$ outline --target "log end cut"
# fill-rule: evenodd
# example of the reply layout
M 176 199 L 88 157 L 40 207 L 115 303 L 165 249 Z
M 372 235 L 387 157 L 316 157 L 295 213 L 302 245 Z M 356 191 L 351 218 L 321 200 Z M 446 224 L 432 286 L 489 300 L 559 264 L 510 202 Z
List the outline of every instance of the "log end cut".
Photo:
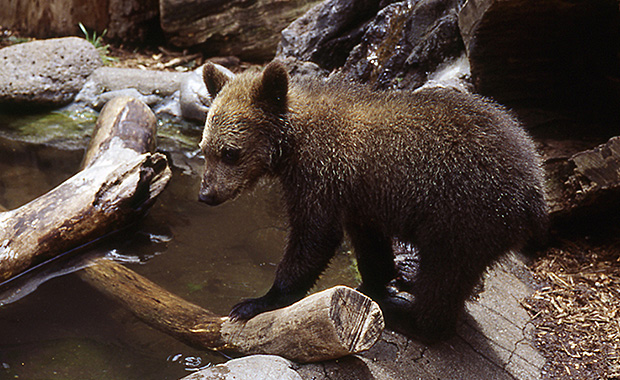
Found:
M 222 336 L 224 341 L 228 343 L 227 348 L 244 354 L 275 354 L 300 363 L 329 360 L 370 349 L 378 339 L 384 327 L 383 315 L 378 305 L 368 297 L 350 288 L 343 286 L 337 286 L 332 288 L 313 294 L 287 307 L 259 314 L 246 322 L 234 322 L 227 319 L 222 326 Z
M 369 298 L 362 294 L 347 287 L 341 286 L 333 288 L 333 294 L 331 300 L 330 317 L 339 335 L 341 341 L 344 346 L 348 347 L 351 353 L 361 352 L 370 349 L 376 342 L 379 338 L 384 328 L 383 314 L 379 306 Z

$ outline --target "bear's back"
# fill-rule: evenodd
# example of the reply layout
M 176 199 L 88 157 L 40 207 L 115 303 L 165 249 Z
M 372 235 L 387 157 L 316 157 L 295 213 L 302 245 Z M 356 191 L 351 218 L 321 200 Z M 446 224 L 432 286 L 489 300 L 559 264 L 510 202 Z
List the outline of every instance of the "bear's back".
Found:
M 294 161 L 299 162 L 305 178 L 312 178 L 313 186 L 335 196 L 333 208 L 344 206 L 355 218 L 380 220 L 399 235 L 414 226 L 424 225 L 428 231 L 467 230 L 473 234 L 524 234 L 535 224 L 544 224 L 546 212 L 542 192 L 542 169 L 533 142 L 514 117 L 502 107 L 482 97 L 446 88 L 425 88 L 412 92 L 372 92 L 367 87 L 335 82 L 331 84 L 306 84 L 291 91 L 292 127 L 295 131 L 299 155 Z

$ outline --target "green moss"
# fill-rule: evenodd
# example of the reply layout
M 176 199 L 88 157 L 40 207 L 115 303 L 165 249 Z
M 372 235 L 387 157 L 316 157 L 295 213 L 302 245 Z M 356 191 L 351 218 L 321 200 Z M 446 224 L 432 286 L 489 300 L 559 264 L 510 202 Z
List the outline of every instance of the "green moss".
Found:
M 82 113 L 73 113 L 62 111 L 54 111 L 49 113 L 28 115 L 12 115 L 0 113 L 0 134 L 7 138 L 30 143 L 52 145 L 69 149 L 74 149 L 85 147 L 95 125 L 97 116 L 95 113 L 86 112 Z
M 86 147 L 91 136 L 99 114 L 95 112 L 86 112 L 52 111 L 52 112 L 28 115 L 17 115 L 0 112 L 0 136 L 10 139 L 28 143 L 49 145 L 64 149 L 81 149 Z M 196 150 L 201 137 L 202 126 L 187 122 L 164 118 L 159 118 L 158 123 L 158 148 L 168 151 Z

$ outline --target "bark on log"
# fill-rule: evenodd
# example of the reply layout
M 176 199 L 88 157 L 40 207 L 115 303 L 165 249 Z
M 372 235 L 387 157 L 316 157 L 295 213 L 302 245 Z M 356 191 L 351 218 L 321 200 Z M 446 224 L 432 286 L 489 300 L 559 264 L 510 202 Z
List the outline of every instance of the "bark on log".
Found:
M 0 213 L 0 281 L 8 279 L 37 263 L 80 246 L 127 225 L 141 217 L 164 188 L 171 176 L 166 157 L 158 153 L 141 153 L 126 145 L 118 136 L 104 142 L 107 148 L 94 157 L 84 169 L 51 191 L 19 208 Z M 126 99 L 112 103 L 106 112 L 120 115 L 114 120 L 123 131 L 123 125 L 134 124 L 141 128 L 150 125 L 156 129 L 155 116 L 145 117 L 144 104 Z M 112 109 L 123 102 L 125 114 L 117 113 Z M 100 120 L 101 124 L 111 122 L 104 116 Z
M 384 326 L 382 312 L 376 303 L 359 292 L 344 286 L 337 286 L 311 295 L 288 307 L 260 314 L 245 323 L 234 323 L 226 319 L 221 328 L 222 339 L 235 351 L 250 354 L 266 353 L 279 355 L 298 362 L 312 362 L 332 359 L 367 350 L 373 346 L 380 336 Z

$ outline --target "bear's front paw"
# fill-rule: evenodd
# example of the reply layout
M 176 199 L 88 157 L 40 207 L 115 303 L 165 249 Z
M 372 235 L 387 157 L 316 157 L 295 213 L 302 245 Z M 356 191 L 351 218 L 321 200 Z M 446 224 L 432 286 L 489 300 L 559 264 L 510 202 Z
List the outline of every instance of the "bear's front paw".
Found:
M 257 315 L 265 311 L 274 309 L 274 307 L 270 307 L 262 298 L 254 298 L 245 300 L 239 303 L 234 306 L 229 314 L 229 318 L 234 321 L 243 320 L 243 321 L 248 320 Z

